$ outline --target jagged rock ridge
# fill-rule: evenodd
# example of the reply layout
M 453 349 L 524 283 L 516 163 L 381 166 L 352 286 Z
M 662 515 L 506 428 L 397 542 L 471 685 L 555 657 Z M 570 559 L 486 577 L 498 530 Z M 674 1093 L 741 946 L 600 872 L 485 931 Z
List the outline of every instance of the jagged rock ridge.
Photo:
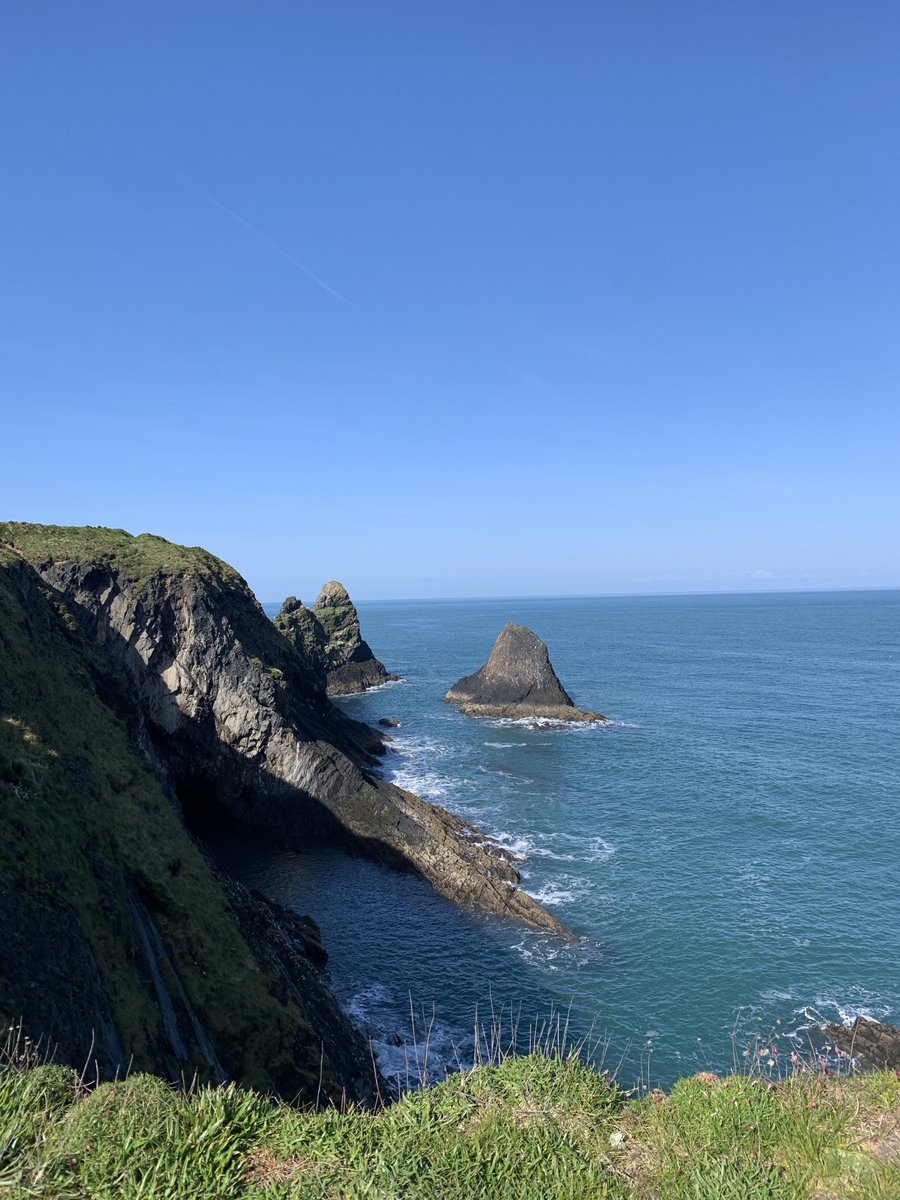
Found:
M 477 671 L 460 679 L 446 694 L 446 699 L 460 707 L 467 715 L 521 718 L 527 717 L 586 722 L 602 722 L 607 719 L 602 714 L 579 709 L 563 687 L 552 666 L 546 644 L 528 628 L 509 622 L 498 636 L 487 663 Z
M 275 621 L 276 626 L 309 661 L 318 678 L 322 679 L 329 694 L 336 695 L 360 692 L 399 679 L 397 675 L 391 674 L 375 656 L 367 642 L 362 638 L 358 613 L 343 585 L 336 581 L 326 583 L 310 609 L 295 597 L 287 597 Z
M 179 547 L 148 534 L 135 538 L 121 531 L 36 526 L 0 523 L 0 541 L 17 547 L 45 581 L 65 597 L 83 630 L 132 679 L 149 736 L 149 755 L 167 770 L 189 822 L 195 813 L 224 810 L 241 823 L 286 845 L 301 847 L 317 836 L 337 837 L 368 857 L 418 872 L 442 894 L 462 904 L 569 936 L 566 927 L 518 887 L 519 875 L 507 852 L 457 816 L 383 780 L 374 769 L 383 741 L 372 728 L 350 720 L 332 704 L 317 683 L 308 662 L 267 617 L 240 575 L 207 552 Z

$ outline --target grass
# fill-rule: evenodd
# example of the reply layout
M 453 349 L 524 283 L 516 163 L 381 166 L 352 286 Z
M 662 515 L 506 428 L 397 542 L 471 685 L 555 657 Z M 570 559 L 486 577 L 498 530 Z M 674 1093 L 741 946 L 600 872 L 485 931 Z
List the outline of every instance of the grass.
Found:
M 373 1113 L 352 1109 L 300 1110 L 232 1085 L 179 1090 L 152 1076 L 139 1074 L 89 1090 L 72 1070 L 8 1057 L 0 1076 L 0 1195 L 114 1200 L 238 1200 L 363 1200 L 589 1200 L 895 1200 L 900 1194 L 900 1082 L 895 1073 L 837 1076 L 808 1071 L 771 1084 L 743 1074 L 724 1078 L 704 1073 L 681 1081 L 670 1091 L 635 1100 L 576 1056 L 536 1053 L 466 1070 Z
M 30 562 L 71 561 L 83 566 L 113 569 L 139 590 L 154 576 L 189 572 L 214 579 L 223 584 L 242 584 L 241 578 L 234 569 L 202 548 L 179 546 L 157 535 L 146 533 L 134 536 L 122 529 L 88 526 L 55 526 L 21 522 L 0 522 L 0 544 L 13 548 Z

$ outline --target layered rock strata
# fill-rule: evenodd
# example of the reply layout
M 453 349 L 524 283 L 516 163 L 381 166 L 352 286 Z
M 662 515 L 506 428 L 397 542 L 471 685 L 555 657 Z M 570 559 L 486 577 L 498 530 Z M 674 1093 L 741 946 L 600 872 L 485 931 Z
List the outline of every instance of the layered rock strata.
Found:
M 546 644 L 528 628 L 509 622 L 498 636 L 487 663 L 477 671 L 460 679 L 446 694 L 446 700 L 456 705 L 467 715 L 476 716 L 547 719 L 577 722 L 603 722 L 608 719 L 601 714 L 578 708 L 563 687 L 552 666 Z
M 169 774 L 187 820 L 223 811 L 245 826 L 299 848 L 318 836 L 336 838 L 369 857 L 419 873 L 442 894 L 459 903 L 568 936 L 567 928 L 518 887 L 520 877 L 508 853 L 459 817 L 383 780 L 374 769 L 383 743 L 372 728 L 350 720 L 328 700 L 309 657 L 267 618 L 243 579 L 232 568 L 202 550 L 180 547 L 148 534 L 135 538 L 121 531 L 9 524 L 0 525 L 0 538 L 30 561 L 43 580 L 64 597 L 83 631 L 131 679 L 147 732 L 147 756 Z
M 391 674 L 375 656 L 367 642 L 362 638 L 358 613 L 344 586 L 335 580 L 325 584 L 312 606 L 308 608 L 295 597 L 287 597 L 275 621 L 276 626 L 313 665 L 330 695 L 345 695 L 364 691 L 398 679 L 397 675 Z

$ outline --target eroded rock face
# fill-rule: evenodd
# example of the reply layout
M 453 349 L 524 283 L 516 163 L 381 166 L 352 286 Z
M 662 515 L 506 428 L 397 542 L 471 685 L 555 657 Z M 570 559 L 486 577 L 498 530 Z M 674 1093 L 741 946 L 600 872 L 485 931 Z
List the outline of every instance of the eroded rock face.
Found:
M 480 831 L 447 811 L 385 781 L 373 769 L 384 743 L 372 728 L 350 720 L 329 701 L 306 662 L 267 617 L 241 577 L 225 564 L 206 555 L 201 569 L 151 570 L 136 579 L 131 557 L 120 549 L 94 553 L 89 564 L 74 559 L 70 540 L 45 533 L 37 550 L 33 542 L 25 546 L 40 576 L 67 599 L 86 632 L 134 681 L 152 743 L 151 752 L 172 778 L 185 812 L 213 801 L 246 826 L 300 848 L 316 835 L 336 836 L 369 857 L 419 873 L 442 894 L 460 903 L 571 937 L 566 927 L 517 886 L 521 877 L 507 854 Z M 14 543 L 16 526 L 7 524 L 2 535 Z
M 500 633 L 486 664 L 473 674 L 461 678 L 444 697 L 468 715 L 520 718 L 527 717 L 586 722 L 602 722 L 607 719 L 601 714 L 579 709 L 562 686 L 550 662 L 547 646 L 539 637 L 526 627 L 509 622 Z
M 343 585 L 335 580 L 325 584 L 312 606 L 308 608 L 294 597 L 287 598 L 275 620 L 276 626 L 309 661 L 313 670 L 324 680 L 327 692 L 333 695 L 350 694 L 370 689 L 399 678 L 385 668 L 362 638 L 357 610 Z

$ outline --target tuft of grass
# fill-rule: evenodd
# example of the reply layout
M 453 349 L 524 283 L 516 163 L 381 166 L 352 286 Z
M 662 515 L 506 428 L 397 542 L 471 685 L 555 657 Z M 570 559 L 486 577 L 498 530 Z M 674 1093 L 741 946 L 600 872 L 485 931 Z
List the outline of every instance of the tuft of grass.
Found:
M 864 1107 L 884 1116 L 900 1098 L 900 1081 L 887 1075 L 842 1077 L 806 1070 L 774 1083 L 743 1074 L 721 1078 L 706 1072 L 678 1082 L 668 1097 L 650 1097 L 634 1104 L 619 1164 L 626 1173 L 649 1183 L 660 1200 L 729 1200 L 806 1200 L 813 1197 L 900 1197 L 900 1165 L 864 1153 L 859 1118 Z

